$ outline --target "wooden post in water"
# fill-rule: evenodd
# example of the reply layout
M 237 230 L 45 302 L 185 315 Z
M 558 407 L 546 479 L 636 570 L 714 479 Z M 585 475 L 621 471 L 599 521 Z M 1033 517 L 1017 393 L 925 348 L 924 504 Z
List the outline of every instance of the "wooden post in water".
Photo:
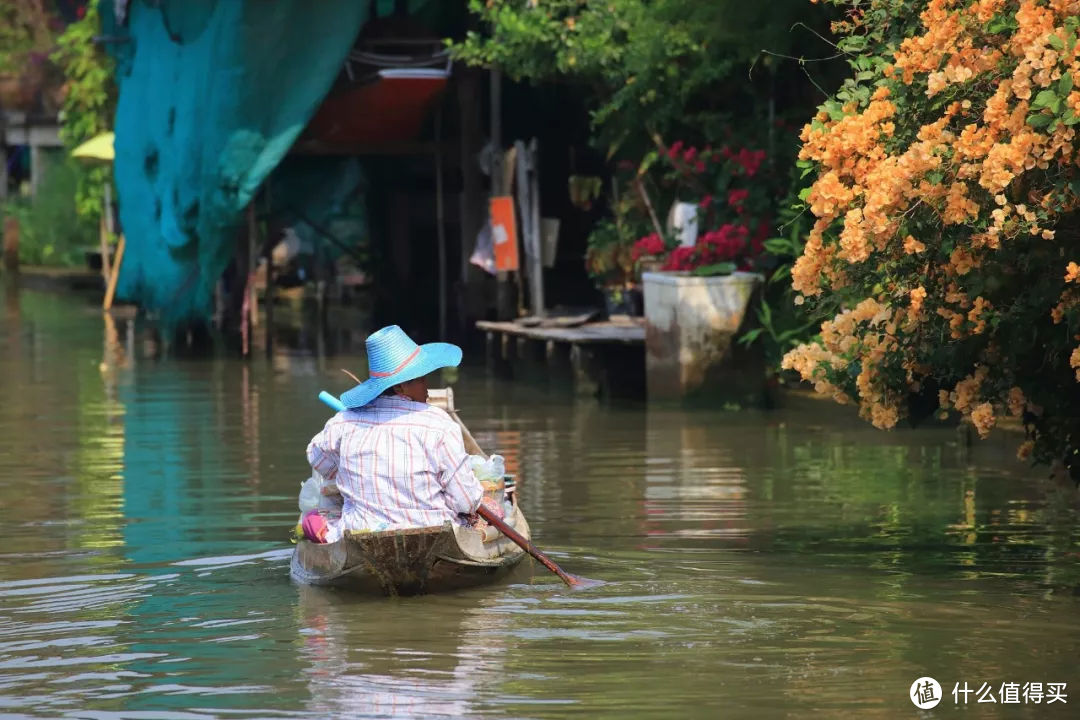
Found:
M 125 236 L 121 233 L 119 240 L 117 251 L 111 270 L 112 270 L 103 304 L 103 309 L 107 311 L 111 309 L 118 280 L 119 273 L 121 268 L 126 244 L 125 240 Z
M 441 105 L 436 111 L 435 122 L 435 140 L 436 212 L 438 255 L 438 279 L 437 286 L 439 295 L 438 304 L 438 314 L 439 338 L 444 340 L 447 336 L 447 305 L 448 301 L 447 282 L 447 257 L 443 187 L 442 113 Z
M 462 187 L 460 198 L 460 260 L 457 297 L 456 330 L 457 337 L 464 337 L 467 331 L 467 318 L 473 306 L 469 302 L 469 258 L 486 213 L 480 213 L 484 203 L 481 173 L 476 158 L 482 142 L 481 102 L 482 76 L 477 70 L 459 71 L 455 69 L 456 84 L 459 110 L 460 146 L 459 164 L 461 169 Z
M 272 356 L 273 350 L 273 313 L 274 291 L 274 273 L 272 252 L 273 248 L 268 239 L 261 238 L 263 245 L 263 253 L 266 263 L 266 285 L 264 293 L 265 315 L 266 322 L 265 331 L 265 351 L 268 358 Z
M 494 67 L 490 72 L 490 130 L 491 158 L 490 168 L 491 172 L 491 196 L 501 196 L 509 190 L 504 180 L 504 160 L 502 146 L 501 103 L 501 71 Z M 511 282 L 511 275 L 509 271 L 496 271 L 496 288 L 495 307 L 496 319 L 505 320 L 516 317 Z
M 18 267 L 19 237 L 20 231 L 18 220 L 12 216 L 8 216 L 4 219 L 3 232 L 3 266 L 6 271 L 12 273 L 18 272 Z

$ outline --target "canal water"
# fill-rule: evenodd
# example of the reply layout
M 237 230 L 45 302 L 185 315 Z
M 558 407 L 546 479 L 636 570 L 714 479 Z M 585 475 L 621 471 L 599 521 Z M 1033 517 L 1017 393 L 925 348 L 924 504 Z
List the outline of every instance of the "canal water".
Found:
M 455 386 L 463 417 L 482 446 L 506 455 L 537 543 L 569 571 L 605 581 L 602 587 L 571 593 L 537 564 L 525 564 L 504 583 L 466 592 L 404 599 L 371 599 L 295 585 L 288 578 L 289 528 L 295 523 L 306 442 L 329 416 L 315 394 L 348 386 L 340 367 L 363 371 L 362 357 L 281 348 L 272 359 L 160 358 L 144 334 L 107 326 L 91 302 L 52 294 L 7 292 L 0 325 L 0 716 L 164 719 L 274 717 L 850 717 L 887 718 L 919 715 L 908 694 L 916 677 L 935 677 L 945 698 L 932 714 L 966 709 L 953 687 L 992 688 L 993 704 L 967 696 L 971 717 L 1075 717 L 1080 700 L 1080 517 L 1076 493 L 1015 462 L 1007 442 L 971 446 L 952 428 L 876 432 L 830 405 L 808 400 L 774 412 L 690 412 L 580 401 L 549 387 L 494 379 L 481 362 L 464 367 Z M 1066 702 L 1002 704 L 1009 683 L 1065 683 Z

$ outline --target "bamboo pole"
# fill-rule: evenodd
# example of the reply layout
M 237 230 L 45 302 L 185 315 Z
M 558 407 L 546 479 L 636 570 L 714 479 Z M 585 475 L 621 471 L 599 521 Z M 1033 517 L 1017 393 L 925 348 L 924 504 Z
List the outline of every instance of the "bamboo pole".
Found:
M 116 256 L 112 268 L 112 273 L 108 285 L 103 305 L 103 309 L 107 311 L 111 309 L 113 301 L 119 273 L 122 264 L 126 243 L 125 234 L 120 234 L 119 239 Z
M 107 284 L 111 276 L 111 263 L 109 254 L 108 239 L 108 233 L 104 216 L 100 219 L 99 228 L 100 250 L 102 263 L 101 270 L 103 279 Z

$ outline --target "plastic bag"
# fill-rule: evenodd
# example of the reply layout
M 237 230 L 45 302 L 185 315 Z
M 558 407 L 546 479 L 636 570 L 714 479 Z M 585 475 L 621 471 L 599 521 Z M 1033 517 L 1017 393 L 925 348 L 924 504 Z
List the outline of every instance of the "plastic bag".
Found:
M 470 456 L 472 470 L 476 478 L 481 482 L 489 482 L 496 483 L 501 487 L 503 483 L 503 478 L 505 474 L 505 459 L 499 455 L 491 455 L 486 460 L 480 456 L 476 455 Z
M 470 263 L 480 268 L 491 275 L 496 275 L 495 260 L 494 241 L 490 222 L 487 222 L 481 229 L 477 236 L 474 250 L 470 257 Z
M 304 513 L 314 510 L 330 514 L 340 513 L 342 502 L 334 484 L 327 481 L 318 473 L 313 471 L 311 477 L 302 483 L 298 499 L 299 509 Z

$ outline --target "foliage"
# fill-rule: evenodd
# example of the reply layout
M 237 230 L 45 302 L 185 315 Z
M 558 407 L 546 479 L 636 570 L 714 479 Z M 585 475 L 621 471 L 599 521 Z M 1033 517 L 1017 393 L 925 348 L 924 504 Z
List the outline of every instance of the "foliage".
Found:
M 785 353 L 815 337 L 816 329 L 823 317 L 803 303 L 796 304 L 796 294 L 790 282 L 792 265 L 803 250 L 803 241 L 809 230 L 809 217 L 805 208 L 792 193 L 780 205 L 778 226 L 782 234 L 765 240 L 763 244 L 768 254 L 765 260 L 772 264 L 767 272 L 760 305 L 755 309 L 757 324 L 739 337 L 738 342 L 744 345 L 758 344 L 762 346 L 768 370 L 772 372 L 779 370 Z
M 14 216 L 19 222 L 20 237 L 19 252 L 20 262 L 30 265 L 79 265 L 85 263 L 84 250 L 95 246 L 96 225 L 77 214 L 74 199 L 80 173 L 73 160 L 56 153 L 57 157 L 44 163 L 42 179 L 32 202 L 27 198 L 14 198 L 0 205 L 0 217 Z M 42 155 L 47 159 L 52 153 Z
M 486 30 L 470 32 L 461 43 L 449 43 L 456 58 L 473 65 L 496 66 L 517 80 L 572 80 L 585 84 L 594 103 L 593 116 L 598 142 L 611 158 L 619 152 L 639 157 L 653 145 L 653 133 L 684 135 L 693 131 L 703 138 L 719 137 L 735 116 L 752 123 L 753 96 L 773 91 L 765 82 L 776 67 L 773 56 L 765 57 L 755 79 L 744 75 L 763 48 L 790 54 L 809 33 L 791 34 L 791 25 L 821 16 L 820 11 L 803 0 L 780 0 L 770 3 L 747 3 L 735 0 L 561 0 L 507 0 L 500 2 L 470 0 L 470 9 L 482 22 Z
M 51 58 L 62 70 L 66 79 L 66 93 L 61 114 L 61 138 L 69 150 L 97 135 L 110 129 L 115 110 L 116 94 L 113 78 L 113 63 L 107 54 L 93 39 L 102 32 L 97 0 L 88 5 L 85 15 L 79 20 L 69 25 L 60 37 Z M 101 214 L 105 184 L 111 181 L 110 167 L 99 164 L 81 167 L 76 197 L 76 206 L 80 217 L 96 220 Z
M 793 272 L 793 289 L 833 319 L 821 324 L 821 341 L 792 350 L 783 363 L 841 402 L 858 402 L 861 414 L 883 429 L 908 415 L 913 421 L 934 410 L 958 412 L 985 437 L 1004 414 L 1022 418 L 1029 434 L 1018 455 L 1046 462 L 1064 456 L 1070 466 L 1080 439 L 1077 420 L 1080 319 L 1080 242 L 1076 212 L 1080 205 L 1076 126 L 1080 121 L 1080 91 L 1074 88 L 1080 68 L 1080 3 L 1075 0 L 933 0 L 917 3 L 905 0 L 829 1 L 850 11 L 837 28 L 844 36 L 837 45 L 847 56 L 853 75 L 804 130 L 800 164 L 814 182 L 802 195 L 815 220 Z
M 29 66 L 40 63 L 52 47 L 54 42 L 50 19 L 42 0 L 0 0 L 0 73 L 22 73 Z
M 615 220 L 608 219 L 600 221 L 589 236 L 585 261 L 588 274 L 601 286 L 628 286 L 632 281 L 634 266 L 630 245 L 632 240 Z

